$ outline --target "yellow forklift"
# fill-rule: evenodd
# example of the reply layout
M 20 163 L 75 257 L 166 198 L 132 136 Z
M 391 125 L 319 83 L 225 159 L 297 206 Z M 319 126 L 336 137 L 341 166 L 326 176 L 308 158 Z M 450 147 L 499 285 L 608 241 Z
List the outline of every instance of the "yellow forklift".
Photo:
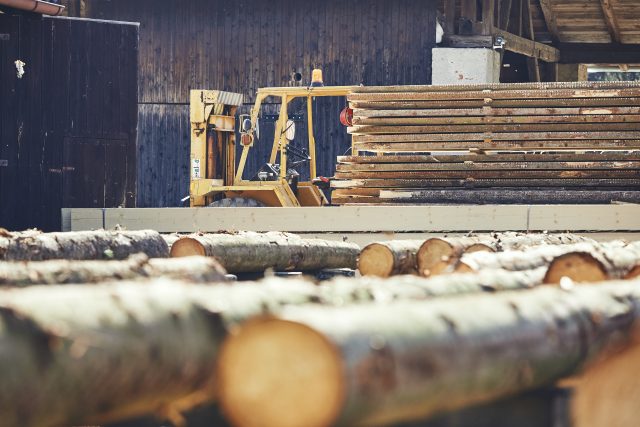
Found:
M 327 204 L 327 200 L 319 186 L 327 183 L 318 178 L 316 168 L 316 145 L 313 129 L 312 104 L 314 97 L 347 96 L 353 88 L 349 86 L 321 87 L 321 76 L 318 71 L 314 71 L 314 83 L 309 87 L 262 88 L 258 90 L 256 100 L 250 115 L 240 116 L 240 141 L 242 152 L 236 168 L 236 154 L 235 117 L 237 109 L 242 103 L 242 95 L 223 91 L 192 90 L 190 100 L 191 142 L 191 166 L 190 207 L 208 206 L 213 207 L 281 207 L 322 206 Z M 262 104 L 269 97 L 279 98 L 281 105 L 269 161 L 251 180 L 242 179 L 247 159 L 259 133 L 259 116 Z M 300 98 L 306 99 L 307 111 L 308 151 L 300 151 L 290 145 L 295 136 L 295 122 L 289 119 L 288 108 L 291 102 Z M 293 167 L 308 161 L 310 180 L 302 182 Z M 290 157 L 308 157 L 300 162 L 291 162 Z M 343 111 L 342 118 L 346 117 L 347 113 Z

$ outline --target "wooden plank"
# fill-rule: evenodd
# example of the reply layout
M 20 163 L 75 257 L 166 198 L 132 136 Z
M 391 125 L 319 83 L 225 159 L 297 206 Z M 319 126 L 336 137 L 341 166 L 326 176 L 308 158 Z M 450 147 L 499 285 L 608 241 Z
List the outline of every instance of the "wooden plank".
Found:
M 636 88 L 640 88 L 640 82 L 634 81 L 613 81 L 609 82 L 542 82 L 506 83 L 484 83 L 452 85 L 412 85 L 390 86 L 357 86 L 352 89 L 353 93 L 377 93 L 400 92 L 447 92 L 458 91 L 462 92 L 490 90 L 494 91 L 531 90 L 570 89 L 613 89 Z
M 417 171 L 468 171 L 491 170 L 509 171 L 532 170 L 552 170 L 556 171 L 571 170 L 631 170 L 640 170 L 640 161 L 619 161 L 615 162 L 607 161 L 562 162 L 551 161 L 543 162 L 502 162 L 498 161 L 490 162 L 482 162 L 466 161 L 457 163 L 382 163 L 360 164 L 338 164 L 336 177 L 339 177 L 339 173 L 353 173 L 357 172 L 372 173 L 398 171 L 402 172 Z
M 614 209 L 610 209 L 606 206 L 591 206 L 587 209 L 578 207 L 575 208 L 569 207 L 565 209 L 551 210 L 547 209 L 543 206 L 532 206 L 530 210 L 529 225 L 530 230 L 535 231 L 539 231 L 555 229 L 558 224 L 571 224 L 571 228 L 575 230 L 600 230 L 604 229 L 627 230 L 638 230 L 640 227 L 640 205 L 619 205 Z
M 589 140 L 598 141 L 598 144 L 608 144 L 604 140 L 610 140 L 613 142 L 623 140 L 635 141 L 631 145 L 640 143 L 640 134 L 637 132 L 538 132 L 516 133 L 483 132 L 481 133 L 463 133 L 441 134 L 402 134 L 380 135 L 365 135 L 357 134 L 352 136 L 354 143 L 387 142 L 385 143 L 404 142 L 451 142 L 474 141 L 513 141 L 540 141 L 545 140 L 550 142 L 555 140 L 568 141 Z
M 638 98 L 613 98 L 542 99 L 532 99 L 498 100 L 488 99 L 467 101 L 463 100 L 407 101 L 350 101 L 351 108 L 358 109 L 362 108 L 387 110 L 394 109 L 450 109 L 450 115 L 456 114 L 454 109 L 463 108 L 493 107 L 516 108 L 522 108 L 545 107 L 553 108 L 558 107 L 586 107 L 591 108 L 600 106 L 605 107 L 630 106 L 637 106 L 639 102 Z
M 640 203 L 640 191 L 614 191 L 559 189 L 488 189 L 458 190 L 454 189 L 440 190 L 383 190 L 375 189 L 376 195 L 368 196 L 350 194 L 350 190 L 335 190 L 332 195 L 332 203 L 340 205 L 349 204 L 373 204 L 377 205 L 392 204 L 469 204 L 481 202 L 485 204 L 525 204 L 529 205 L 566 204 L 608 204 L 613 202 L 624 203 Z
M 612 40 L 617 43 L 621 43 L 622 41 L 621 32 L 617 17 L 613 7 L 614 0 L 600 0 L 600 3 L 604 17 L 605 22 Z
M 444 117 L 437 120 L 448 120 L 453 118 L 478 116 L 484 120 L 503 120 L 496 116 L 507 116 L 515 120 L 538 120 L 538 117 L 530 116 L 545 116 L 539 119 L 550 119 L 555 115 L 564 116 L 576 116 L 581 115 L 613 117 L 625 117 L 625 115 L 640 115 L 640 107 L 566 107 L 544 108 L 531 107 L 517 108 L 498 108 L 486 106 L 486 107 L 471 109 L 467 108 L 459 109 L 415 109 L 391 110 L 354 109 L 354 121 L 372 118 L 393 118 L 430 117 L 430 121 L 437 117 Z
M 110 229 L 118 224 L 130 230 L 136 230 L 152 228 L 161 232 L 214 232 L 224 229 L 230 230 L 237 229 L 257 231 L 320 232 L 403 232 L 432 230 L 436 231 L 453 230 L 474 230 L 501 231 L 526 229 L 528 206 L 471 206 L 452 208 L 444 206 L 421 207 L 404 206 L 392 209 L 373 207 L 336 208 L 197 208 L 187 209 L 175 208 L 153 209 L 105 209 L 105 226 Z
M 519 124 L 537 124 L 541 126 L 544 124 L 573 124 L 596 123 L 633 123 L 640 122 L 640 115 L 588 115 L 562 115 L 548 116 L 544 115 L 510 116 L 472 116 L 450 117 L 362 117 L 354 115 L 353 122 L 356 128 L 362 125 L 376 126 L 427 125 L 474 125 L 511 124 L 516 126 Z
M 506 99 L 513 100 L 569 98 L 608 98 L 631 97 L 640 97 L 640 88 L 607 89 L 557 89 L 535 90 L 503 90 L 495 91 L 491 90 L 456 92 L 412 92 L 378 93 L 352 93 L 347 97 L 349 101 L 402 101 L 443 100 L 468 100 L 477 99 L 481 100 L 490 99 Z
M 332 208 L 214 208 L 105 209 L 106 228 L 110 228 L 118 224 L 130 230 L 136 230 L 152 228 L 162 232 L 213 232 L 222 229 L 238 229 L 237 224 L 243 224 L 242 229 L 252 231 L 285 231 L 301 233 L 332 233 L 335 238 L 342 239 L 345 233 L 370 233 L 371 238 L 382 239 L 394 237 L 393 233 L 457 232 L 482 231 L 528 231 L 530 222 L 531 229 L 553 231 L 581 231 L 588 230 L 596 232 L 640 231 L 640 205 L 546 205 L 535 207 L 520 205 L 509 206 L 497 205 L 429 206 L 408 206 L 394 207 L 360 206 Z M 89 215 L 85 209 L 71 209 L 71 227 L 75 230 L 83 230 L 72 220 L 78 211 L 84 211 L 83 216 Z M 629 234 L 630 240 L 637 240 L 640 234 Z M 102 209 L 91 209 L 101 216 Z
M 640 161 L 640 151 L 629 152 L 625 151 L 600 151 L 602 152 L 572 153 L 512 153 L 457 155 L 390 155 L 368 156 L 338 156 L 337 161 L 341 164 L 363 164 L 368 166 L 380 164 L 395 163 L 430 163 L 441 164 L 467 162 L 477 163 L 482 162 L 554 162 L 587 162 L 610 161 Z
M 496 151 L 501 150 L 505 151 L 526 150 L 554 150 L 561 151 L 566 150 L 575 151 L 605 149 L 640 149 L 640 140 L 607 140 L 606 145 L 601 141 L 586 140 L 582 141 L 578 140 L 574 141 L 561 140 L 525 141 L 518 140 L 516 141 L 494 141 L 486 143 L 480 141 L 450 142 L 412 142 L 374 143 L 354 143 L 354 149 L 363 152 L 372 152 L 395 153 L 405 152 L 428 153 L 442 151 Z
M 467 170 L 438 170 L 416 171 L 362 171 L 336 172 L 335 180 L 383 180 L 419 180 L 442 179 L 474 180 L 489 179 L 613 179 L 640 179 L 640 173 L 638 169 L 615 169 L 603 170 L 581 169 L 549 170 L 536 170 L 526 169 L 516 170 L 512 169 L 498 170 L 484 170 L 471 169 Z
M 600 139 L 595 137 L 591 138 L 592 135 L 599 135 L 612 134 L 602 139 L 635 138 L 640 138 L 640 133 L 632 134 L 627 133 L 618 135 L 618 131 L 640 131 L 640 123 L 609 123 L 599 122 L 597 123 L 545 123 L 535 124 L 531 123 L 517 124 L 490 124 L 486 123 L 474 124 L 428 125 L 365 125 L 348 127 L 348 132 L 353 135 L 390 135 L 397 136 L 407 134 L 440 134 L 447 139 L 456 140 L 456 133 L 474 133 L 481 132 L 485 135 L 489 133 L 496 133 L 506 132 L 504 139 L 514 139 L 507 133 L 524 133 L 520 137 L 528 137 L 530 134 L 532 139 L 543 139 L 547 138 L 560 139 L 569 139 L 562 135 L 555 137 L 541 135 L 549 135 L 553 132 L 571 131 L 571 135 L 587 132 L 595 132 L 585 136 L 580 139 Z M 359 142 L 370 142 L 375 140 L 359 140 Z M 493 135 L 488 135 L 489 139 L 495 139 Z M 482 139 L 488 139 L 483 135 Z
M 452 188 L 460 187 L 467 188 L 481 188 L 504 187 L 516 188 L 533 187 L 576 187 L 587 188 L 618 187 L 633 189 L 640 187 L 640 179 L 555 179 L 551 178 L 539 179 L 512 179 L 507 179 L 363 179 L 341 180 L 331 181 L 332 188 L 352 188 L 356 187 L 373 188 Z

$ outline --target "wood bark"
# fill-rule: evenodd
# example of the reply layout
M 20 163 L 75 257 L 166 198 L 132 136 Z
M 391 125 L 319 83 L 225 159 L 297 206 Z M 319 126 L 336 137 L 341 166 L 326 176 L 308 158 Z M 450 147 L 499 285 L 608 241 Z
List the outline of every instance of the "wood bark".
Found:
M 42 284 L 83 284 L 96 283 L 113 280 L 131 280 L 158 277 L 171 278 L 200 283 L 217 282 L 225 281 L 226 272 L 215 259 L 204 257 L 194 257 L 174 259 L 149 259 L 145 254 L 137 254 L 126 260 L 105 261 L 67 260 L 56 260 L 32 262 L 0 262 L 0 286 L 21 287 Z
M 217 286 L 194 285 L 187 282 L 156 279 L 144 283 L 124 281 L 94 285 L 40 286 L 0 292 L 0 347 L 7 350 L 0 353 L 0 418 L 7 427 L 55 426 L 110 422 L 153 413 L 166 404 L 179 400 L 183 408 L 214 397 L 214 366 L 219 344 L 228 331 L 249 318 L 266 313 L 278 313 L 284 305 L 315 304 L 339 306 L 370 302 L 387 303 L 400 299 L 422 300 L 442 296 L 522 289 L 526 290 L 541 283 L 544 271 L 507 272 L 503 271 L 486 271 L 476 275 L 452 275 L 426 279 L 414 276 L 400 276 L 385 280 L 373 277 L 357 279 L 338 279 L 325 285 L 294 279 L 270 279 L 255 283 L 221 284 Z
M 416 265 L 416 254 L 423 242 L 422 240 L 392 240 L 394 241 L 372 243 L 364 248 L 359 255 L 358 264 L 358 268 L 361 274 L 382 277 L 405 274 L 417 274 Z
M 262 233 L 248 232 L 241 232 L 233 234 L 194 234 L 180 239 L 174 243 L 171 249 L 171 257 L 202 255 L 215 257 L 229 273 L 238 273 L 261 272 L 269 269 L 289 271 L 311 271 L 335 268 L 348 268 L 355 269 L 357 265 L 357 259 L 360 249 L 358 245 L 352 243 L 328 241 L 317 239 L 304 239 L 294 234 L 275 232 Z
M 39 233 L 35 232 L 21 233 L 11 233 L 10 237 L 0 235 L 0 260 L 9 261 L 38 261 L 56 259 L 83 260 L 118 259 L 125 259 L 132 254 L 143 253 L 152 258 L 166 258 L 169 254 L 168 246 L 158 232 L 149 230 L 139 231 L 99 231 L 70 232 L 66 233 Z
M 374 304 L 345 307 L 292 306 L 283 308 L 278 316 L 254 318 L 237 329 L 224 343 L 218 362 L 219 391 L 222 408 L 235 425 L 242 427 L 357 425 L 383 425 L 424 418 L 441 411 L 452 410 L 538 388 L 574 374 L 612 341 L 629 337 L 632 327 L 640 318 L 640 283 L 634 281 L 579 287 L 567 291 L 554 287 L 545 287 L 523 292 L 383 304 Z
M 532 248 L 525 251 L 510 251 L 499 253 L 479 253 L 463 255 L 457 265 L 455 272 L 475 272 L 485 269 L 503 269 L 513 271 L 524 270 L 545 267 L 547 271 L 544 282 L 558 284 L 564 276 L 577 282 L 596 282 L 611 279 L 623 278 L 632 271 L 634 267 L 640 263 L 640 246 L 636 244 L 628 244 L 624 242 L 596 243 L 589 243 L 585 242 L 569 245 L 544 245 Z

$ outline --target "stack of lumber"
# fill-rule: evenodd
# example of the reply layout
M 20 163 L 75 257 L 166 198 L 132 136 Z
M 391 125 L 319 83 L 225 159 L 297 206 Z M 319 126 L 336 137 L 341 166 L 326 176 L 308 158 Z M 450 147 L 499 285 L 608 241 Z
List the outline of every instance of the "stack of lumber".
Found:
M 607 203 L 614 201 L 640 202 L 640 83 L 634 82 L 580 83 L 546 83 L 434 86 L 358 87 L 348 98 L 354 112 L 353 125 L 349 130 L 353 139 L 353 156 L 339 157 L 332 200 L 335 204 L 360 203 Z

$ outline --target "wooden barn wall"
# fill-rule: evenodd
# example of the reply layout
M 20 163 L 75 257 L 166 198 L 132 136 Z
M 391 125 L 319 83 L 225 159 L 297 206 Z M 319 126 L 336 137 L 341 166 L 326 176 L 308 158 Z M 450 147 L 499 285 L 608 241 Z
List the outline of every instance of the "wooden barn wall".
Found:
M 190 89 L 219 89 L 243 93 L 247 104 L 252 103 L 257 87 L 292 85 L 291 74 L 299 72 L 307 84 L 313 67 L 322 67 L 326 85 L 429 84 L 431 79 L 431 48 L 435 46 L 435 0 L 355 0 L 347 3 L 336 0 L 309 2 L 286 0 L 242 0 L 238 1 L 200 0 L 87 0 L 85 14 L 93 18 L 140 22 L 138 177 L 138 205 L 147 207 L 176 206 L 180 198 L 188 195 L 188 95 Z M 317 100 L 314 113 L 316 138 L 319 144 L 319 174 L 333 175 L 336 156 L 349 149 L 350 139 L 337 120 L 344 102 L 337 99 Z M 248 163 L 246 178 L 250 177 L 268 157 L 271 141 L 264 133 Z M 275 111 L 278 106 L 266 106 L 264 114 Z
M 48 231 L 61 229 L 61 207 L 135 207 L 135 171 L 137 112 L 137 26 L 61 18 L 45 18 L 28 14 L 0 15 L 0 90 L 0 227 L 16 230 L 35 227 Z M 26 63 L 24 77 L 18 78 L 14 62 L 19 59 Z

